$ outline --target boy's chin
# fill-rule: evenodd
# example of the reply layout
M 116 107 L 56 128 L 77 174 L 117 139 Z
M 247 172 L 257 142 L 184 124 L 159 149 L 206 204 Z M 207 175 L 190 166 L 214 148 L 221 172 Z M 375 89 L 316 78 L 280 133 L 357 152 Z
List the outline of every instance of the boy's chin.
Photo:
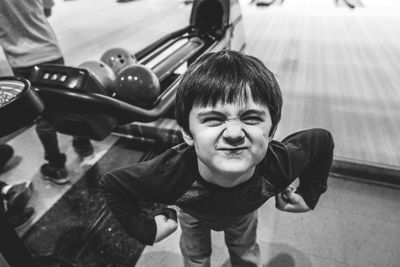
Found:
M 225 173 L 233 175 L 242 175 L 253 170 L 254 169 L 254 165 L 242 162 L 231 162 L 227 163 L 223 163 L 217 164 L 215 169 L 219 171 L 217 172 L 224 173 Z

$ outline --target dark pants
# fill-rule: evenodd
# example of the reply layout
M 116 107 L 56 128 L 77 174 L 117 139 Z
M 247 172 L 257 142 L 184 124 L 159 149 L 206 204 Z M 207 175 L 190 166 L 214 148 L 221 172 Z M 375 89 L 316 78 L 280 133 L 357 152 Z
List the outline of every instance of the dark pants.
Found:
M 228 226 L 224 227 L 225 240 L 228 250 L 232 267 L 253 267 L 260 266 L 260 254 L 259 247 L 256 241 L 256 235 L 258 220 L 256 211 L 233 221 L 229 222 Z M 180 209 L 179 215 L 179 219 L 182 232 L 180 240 L 180 246 L 182 254 L 184 258 L 184 267 L 207 267 L 211 265 L 210 260 L 211 252 L 211 230 L 213 227 L 202 222 Z M 215 228 L 220 229 L 220 225 L 216 225 Z
M 66 156 L 60 152 L 58 142 L 57 133 L 55 128 L 46 120 L 42 117 L 39 117 L 36 122 L 36 131 L 41 142 L 44 148 L 44 156 L 47 161 L 52 165 L 61 167 L 65 164 Z M 30 66 L 26 67 L 18 68 L 13 68 L 14 75 L 19 76 L 25 78 L 29 80 L 34 66 Z M 74 147 L 77 146 L 84 147 L 90 145 L 90 141 L 86 138 L 74 136 L 73 139 L 73 143 Z M 43 64 L 47 63 L 52 64 L 57 64 L 64 65 L 64 59 L 60 58 L 52 61 L 41 63 Z

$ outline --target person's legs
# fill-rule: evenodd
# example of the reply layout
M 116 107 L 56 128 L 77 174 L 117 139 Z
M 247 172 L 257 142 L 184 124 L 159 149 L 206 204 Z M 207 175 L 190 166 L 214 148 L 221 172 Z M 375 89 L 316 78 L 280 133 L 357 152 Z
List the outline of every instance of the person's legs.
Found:
M 36 122 L 36 131 L 45 151 L 45 159 L 49 162 L 41 165 L 41 172 L 44 178 L 52 181 L 58 184 L 64 184 L 69 182 L 68 173 L 65 167 L 66 155 L 60 152 L 56 129 L 46 120 L 40 117 Z M 91 155 L 94 151 L 89 139 L 80 137 L 74 137 L 72 142 L 74 149 L 81 157 L 85 157 Z M 33 70 L 34 66 L 27 66 L 29 67 L 17 68 L 13 68 L 14 75 L 23 77 L 29 79 Z M 57 64 L 64 65 L 64 58 L 59 58 L 54 60 L 42 63 L 40 64 Z
M 256 241 L 256 235 L 258 220 L 257 211 L 256 211 L 236 221 L 226 229 L 224 230 L 225 234 L 225 242 L 228 248 L 231 263 L 232 267 L 251 267 L 260 266 L 261 259 L 260 258 L 260 252 L 259 247 Z
M 49 161 L 41 166 L 41 172 L 46 180 L 48 179 L 58 184 L 64 184 L 70 180 L 67 178 L 68 174 L 67 170 L 65 168 L 66 159 L 66 155 L 60 152 L 58 142 L 57 133 L 54 127 L 50 124 L 43 118 L 39 118 L 36 122 L 36 131 L 39 138 L 43 146 L 44 150 L 44 158 Z
M 190 215 L 180 209 L 179 215 L 179 219 L 182 232 L 180 240 L 180 246 L 181 250 L 184 260 L 184 267 L 203 267 L 210 266 L 211 246 L 211 233 L 209 228 Z
M 68 174 L 65 168 L 66 155 L 60 152 L 58 144 L 57 133 L 54 127 L 44 119 L 40 117 L 36 122 L 36 131 L 41 142 L 43 146 L 45 154 L 45 159 L 49 162 L 41 165 L 41 171 L 45 178 L 49 179 L 54 182 L 61 184 L 68 182 L 66 178 Z M 22 77 L 29 80 L 34 67 L 35 66 L 26 66 L 28 67 L 13 68 L 14 75 Z M 59 64 L 62 65 L 64 64 L 64 58 L 59 58 L 48 62 L 41 63 Z
M 45 126 L 43 124 L 43 134 L 40 133 L 42 125 L 37 126 L 37 130 L 38 134 L 46 151 L 51 155 L 56 155 L 58 150 L 58 154 L 59 154 L 56 131 L 47 121 Z M 72 144 L 75 151 L 79 156 L 83 157 L 87 157 L 93 153 L 93 148 L 90 139 L 82 137 L 74 136 Z M 14 75 L 23 77 L 29 80 L 34 67 L 35 66 L 28 66 L 30 67 L 13 68 Z M 55 64 L 64 65 L 64 58 L 60 58 L 54 60 L 42 63 L 40 64 Z M 50 132 L 50 127 L 52 128 L 51 131 L 53 132 Z M 43 122 L 43 119 L 40 120 Z
M 56 129 L 49 123 L 43 118 L 41 117 L 36 120 L 36 131 L 41 142 L 44 148 L 45 155 L 45 159 L 49 161 L 53 165 L 64 165 L 65 161 L 65 155 L 62 155 L 59 149 Z M 28 67 L 13 68 L 14 75 L 22 77 L 29 80 L 32 72 L 35 66 L 26 66 Z M 63 57 L 58 59 L 43 63 L 42 64 L 48 63 L 53 64 L 59 64 L 63 65 L 64 63 Z
M 46 120 L 41 117 L 36 120 L 36 131 L 39 138 L 43 146 L 44 150 L 44 158 L 48 161 L 53 165 L 61 167 L 65 165 L 65 156 L 60 151 L 58 142 L 57 133 L 54 127 Z

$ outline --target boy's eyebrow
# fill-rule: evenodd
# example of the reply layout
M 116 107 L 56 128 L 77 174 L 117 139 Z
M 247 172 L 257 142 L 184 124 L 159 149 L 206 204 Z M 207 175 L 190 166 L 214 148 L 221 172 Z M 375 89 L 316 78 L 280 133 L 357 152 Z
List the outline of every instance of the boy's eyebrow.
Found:
M 266 113 L 264 110 L 252 109 L 244 109 L 246 110 L 242 110 L 238 113 L 241 115 L 254 114 L 259 116 L 263 116 L 267 114 Z
M 209 110 L 205 111 L 200 111 L 197 115 L 197 117 L 202 117 L 212 115 L 217 115 L 221 116 L 221 115 L 225 116 L 226 115 L 222 112 L 221 112 L 214 110 Z

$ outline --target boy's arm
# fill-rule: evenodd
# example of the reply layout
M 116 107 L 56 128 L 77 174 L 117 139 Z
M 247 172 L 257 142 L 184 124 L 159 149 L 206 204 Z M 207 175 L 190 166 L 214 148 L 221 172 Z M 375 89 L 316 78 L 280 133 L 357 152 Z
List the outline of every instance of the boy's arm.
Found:
M 151 245 L 162 240 L 174 232 L 178 228 L 176 211 L 169 208 L 164 208 L 159 214 L 154 216 L 154 218 L 150 218 L 140 207 L 137 200 L 133 196 L 137 195 L 138 198 L 146 198 L 131 190 L 134 190 L 128 186 L 129 195 L 132 195 L 128 198 L 122 197 L 125 195 L 124 190 L 118 190 L 118 180 L 111 174 L 106 174 L 102 179 L 100 185 L 101 190 L 106 201 L 111 210 L 118 220 L 123 226 L 129 235 L 135 238 L 142 243 L 147 245 Z
M 146 212 L 142 210 L 138 202 L 139 201 L 143 200 L 141 193 L 136 190 L 134 184 L 125 182 L 129 180 L 120 177 L 116 177 L 113 173 L 108 173 L 102 177 L 100 184 L 100 190 L 110 209 L 114 215 L 124 228 L 127 233 L 142 243 L 148 245 L 152 245 L 155 239 L 157 230 L 156 224 L 154 219 L 149 217 Z
M 100 182 L 100 189 L 108 205 L 115 216 L 125 229 L 128 234 L 144 244 L 150 245 L 161 240 L 176 230 L 177 226 L 176 219 L 175 211 L 161 212 L 160 214 L 153 217 L 148 216 L 146 212 L 141 209 L 138 201 L 148 201 L 163 204 L 173 204 L 180 195 L 189 186 L 194 182 L 186 177 L 187 169 L 191 170 L 191 167 L 186 164 L 183 154 L 187 151 L 185 148 L 176 147 L 166 151 L 150 160 L 137 163 L 127 167 L 116 169 L 104 175 Z
M 299 186 L 295 192 L 291 190 L 286 191 L 277 195 L 277 208 L 285 211 L 294 212 L 300 212 L 314 209 L 319 199 L 320 195 L 327 190 L 327 181 L 333 158 L 333 154 L 334 144 L 332 136 L 327 130 L 319 129 L 311 129 L 288 137 L 283 142 L 293 143 L 293 145 L 301 148 L 301 153 L 297 153 L 292 159 L 292 177 L 299 177 Z

